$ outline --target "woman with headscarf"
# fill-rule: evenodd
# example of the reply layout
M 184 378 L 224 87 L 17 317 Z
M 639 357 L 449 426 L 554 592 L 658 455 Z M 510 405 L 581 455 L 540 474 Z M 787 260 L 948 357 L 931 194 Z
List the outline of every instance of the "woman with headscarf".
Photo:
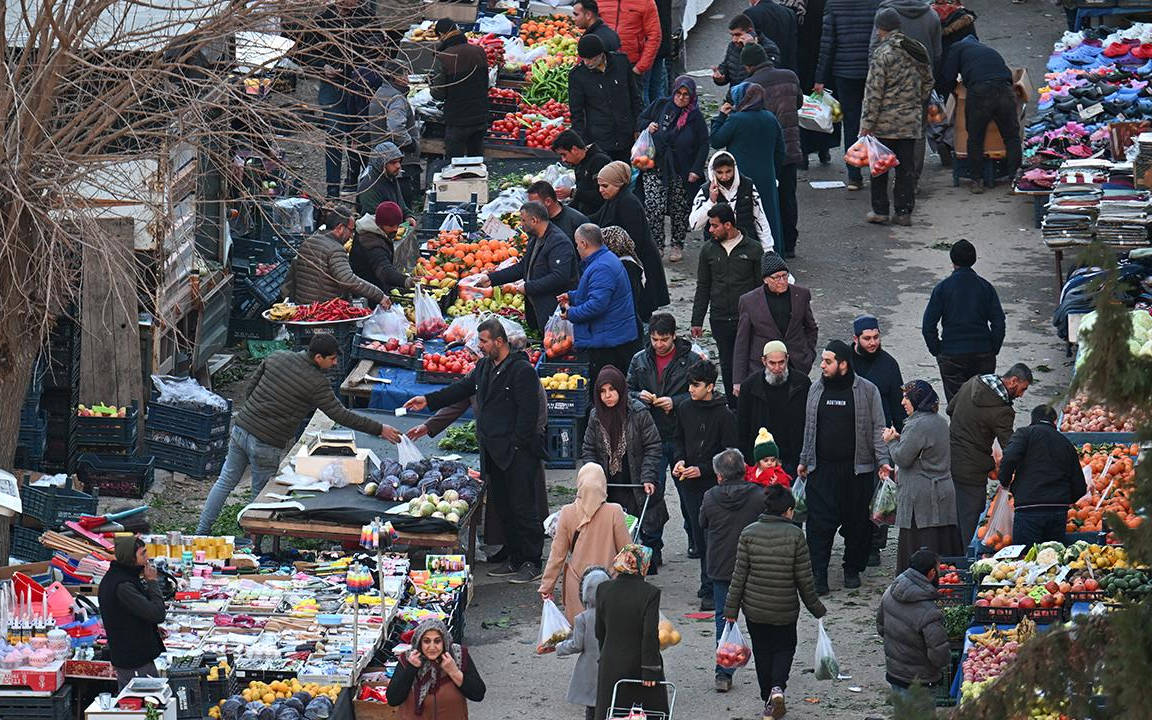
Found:
M 775 115 L 765 108 L 763 88 L 758 84 L 744 82 L 730 90 L 731 102 L 725 102 L 712 122 L 710 144 L 715 149 L 725 148 L 734 158 L 741 175 L 752 180 L 759 194 L 774 238 L 782 238 L 780 205 L 777 184 L 777 173 L 786 161 L 786 149 L 781 125 Z
M 597 589 L 595 634 L 600 646 L 600 657 L 595 718 L 605 718 L 610 707 L 630 708 L 637 704 L 650 712 L 668 712 L 666 687 L 660 684 L 664 678 L 658 631 L 661 590 L 645 581 L 651 557 L 651 549 L 643 545 L 629 544 L 622 548 L 612 564 L 615 578 L 603 583 Z M 615 687 L 618 680 L 640 680 L 643 684 L 628 682 Z M 614 687 L 616 691 L 615 705 L 612 701 Z
M 624 372 L 609 364 L 598 373 L 593 390 L 594 405 L 590 413 L 583 441 L 581 456 L 583 462 L 597 464 L 604 469 L 609 486 L 608 499 L 619 504 L 631 515 L 639 517 L 643 514 L 641 539 L 648 543 L 660 535 L 660 530 L 668 518 L 668 513 L 662 496 L 654 496 L 663 469 L 661 439 L 651 414 L 642 402 L 630 398 Z M 653 575 L 661 562 L 660 550 L 657 546 L 653 560 Z M 649 506 L 643 507 L 647 497 Z
M 413 632 L 410 651 L 402 655 L 386 691 L 388 705 L 399 707 L 398 716 L 403 720 L 468 720 L 467 701 L 479 702 L 484 699 L 486 687 L 466 649 L 453 642 L 448 628 L 441 620 L 429 619 L 419 624 Z
M 644 271 L 643 266 L 637 258 L 635 246 L 627 232 L 619 226 L 609 226 L 602 229 L 604 243 L 608 250 L 618 257 L 628 274 L 637 318 L 638 337 L 644 337 L 643 325 L 651 317 L 651 310 L 645 305 L 644 286 Z
M 923 547 L 943 556 L 963 555 L 963 545 L 956 521 L 956 505 L 955 492 L 950 473 L 950 436 L 948 422 L 939 412 L 938 396 L 929 383 L 922 380 L 914 380 L 904 385 L 902 405 L 908 416 L 901 433 L 892 428 L 884 429 L 883 440 L 888 443 L 892 461 L 896 465 L 897 499 L 896 525 L 899 529 L 896 568 L 897 576 L 907 568 L 912 554 Z
M 651 311 L 668 304 L 670 300 L 665 274 L 659 251 L 652 239 L 642 203 L 628 187 L 631 180 L 631 168 L 626 162 L 614 161 L 604 166 L 597 175 L 598 190 L 605 201 L 601 208 L 590 216 L 590 221 L 602 227 L 617 225 L 624 229 L 633 241 L 645 274 L 644 305 Z
M 656 100 L 639 115 L 636 128 L 638 132 L 648 131 L 653 137 L 656 167 L 641 172 L 640 181 L 643 191 L 645 211 L 654 242 L 660 252 L 664 252 L 664 215 L 671 217 L 671 262 L 682 261 L 684 242 L 688 227 L 689 204 L 705 174 L 704 164 L 708 154 L 708 127 L 697 105 L 697 89 L 694 80 L 686 75 L 675 79 L 671 96 Z
M 554 535 L 549 555 L 538 590 L 543 599 L 552 598 L 557 581 L 563 578 L 563 607 L 565 615 L 570 623 L 584 610 L 580 591 L 581 577 L 588 567 L 596 565 L 607 566 L 623 546 L 630 541 L 623 510 L 619 504 L 607 502 L 607 481 L 603 467 L 588 462 L 580 468 L 576 478 L 577 492 L 575 501 L 562 507 L 558 514 Z

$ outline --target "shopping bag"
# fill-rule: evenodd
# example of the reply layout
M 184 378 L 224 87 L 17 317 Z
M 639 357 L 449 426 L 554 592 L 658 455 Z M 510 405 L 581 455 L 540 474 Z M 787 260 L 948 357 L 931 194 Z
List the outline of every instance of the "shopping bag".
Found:
M 805 515 L 807 511 L 806 494 L 806 478 L 802 477 L 797 477 L 793 482 L 792 487 L 792 491 L 794 499 L 794 518 L 799 518 Z
M 646 127 L 637 138 L 632 147 L 630 155 L 632 166 L 640 170 L 652 170 L 655 166 L 655 144 L 651 134 Z
M 659 615 L 658 630 L 660 647 L 661 651 L 677 645 L 681 642 L 682 638 L 681 633 L 675 629 L 669 618 L 661 611 Z
M 894 152 L 871 135 L 861 136 L 846 152 L 844 159 L 847 164 L 857 167 L 869 167 L 871 175 L 875 178 L 900 164 Z
M 398 448 L 398 461 L 403 465 L 407 465 L 410 463 L 417 463 L 424 459 L 424 455 L 412 440 L 404 434 L 401 434 L 401 439 Z
M 463 232 L 464 228 L 460 215 L 454 212 L 449 212 L 444 219 L 439 227 L 439 232 L 446 232 L 459 231 Z
M 718 644 L 716 652 L 716 664 L 725 669 L 735 669 L 745 666 L 751 658 L 751 649 L 745 640 L 740 630 L 737 622 L 727 622 Z
M 802 106 L 798 112 L 799 124 L 801 128 L 816 132 L 832 133 L 834 123 L 831 103 L 825 98 L 832 97 L 823 93 L 814 93 L 804 97 Z
M 417 284 L 414 295 L 414 312 L 416 324 L 416 335 L 422 339 L 431 339 L 440 335 L 447 327 L 437 302 L 423 290 L 421 286 Z
M 838 678 L 840 672 L 838 662 L 830 638 L 826 632 L 822 617 L 818 622 L 818 635 L 815 653 L 815 679 L 820 680 L 832 680 Z
M 475 343 L 477 336 L 477 328 L 480 322 L 479 316 L 474 314 L 457 316 L 444 331 L 443 336 L 446 343 L 451 344 L 463 342 L 467 346 L 471 343 Z
M 548 599 L 544 601 L 542 610 L 540 631 L 538 639 L 537 654 L 553 651 L 558 644 L 570 637 L 572 630 L 571 626 L 563 614 L 552 600 Z
M 877 487 L 870 506 L 871 519 L 874 524 L 888 526 L 895 525 L 897 502 L 897 485 L 889 478 L 884 478 Z
M 377 305 L 372 314 L 365 322 L 360 333 L 364 339 L 385 342 L 393 338 L 404 343 L 407 339 L 408 322 L 403 309 L 399 304 L 394 303 L 387 310 Z
M 999 486 L 989 506 L 987 524 L 978 529 L 978 535 L 985 546 L 1000 549 L 1011 544 L 1014 519 L 1014 504 L 1011 495 L 1003 486 Z
M 544 329 L 544 346 L 547 357 L 552 358 L 562 357 L 570 353 L 573 348 L 573 324 L 561 315 L 561 307 L 558 306 L 547 322 Z

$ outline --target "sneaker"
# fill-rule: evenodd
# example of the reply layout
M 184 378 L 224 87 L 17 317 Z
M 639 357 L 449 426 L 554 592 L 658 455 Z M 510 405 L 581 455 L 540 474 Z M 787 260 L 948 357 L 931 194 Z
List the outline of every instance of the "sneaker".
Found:
M 716 692 L 725 693 L 732 689 L 732 677 L 729 676 L 723 673 L 717 673 L 715 677 L 714 686 Z
M 814 586 L 818 595 L 823 596 L 829 595 L 830 591 L 827 578 L 827 572 L 819 573 L 814 575 Z
M 673 246 L 670 251 L 669 262 L 673 263 L 677 263 L 683 260 L 683 249 L 677 246 Z
M 863 185 L 862 179 L 849 179 L 846 183 L 846 190 L 851 191 L 858 191 L 862 189 Z
M 714 598 L 710 595 L 701 599 L 700 610 L 705 611 L 714 612 L 715 610 Z
M 981 194 L 985 191 L 981 180 L 971 180 L 969 183 L 969 189 L 970 193 L 975 194 Z
M 889 221 L 889 216 L 885 214 L 883 215 L 870 210 L 865 217 L 866 222 L 874 224 L 887 224 Z
M 514 565 L 511 561 L 507 560 L 488 571 L 488 577 L 506 577 L 515 575 L 518 571 L 519 567 Z
M 861 582 L 859 572 L 845 570 L 844 575 L 844 589 L 855 589 L 861 587 Z
M 497 564 L 502 564 L 508 562 L 509 556 L 508 548 L 506 545 L 500 547 L 500 549 L 495 553 L 487 557 L 486 563 Z
M 786 714 L 784 691 L 778 687 L 773 687 L 770 694 L 770 698 L 766 705 L 766 709 L 770 709 L 771 713 L 770 717 L 774 720 L 778 720 Z
M 529 561 L 522 564 L 516 572 L 510 577 L 508 581 L 513 584 L 526 584 L 535 582 L 540 580 L 542 576 L 542 568 L 540 564 L 534 563 Z
M 881 564 L 881 562 L 879 550 L 874 549 L 870 553 L 868 557 L 867 564 L 868 567 L 879 567 Z
M 893 217 L 893 222 L 895 225 L 906 226 L 911 226 L 910 214 L 906 213 L 898 213 Z

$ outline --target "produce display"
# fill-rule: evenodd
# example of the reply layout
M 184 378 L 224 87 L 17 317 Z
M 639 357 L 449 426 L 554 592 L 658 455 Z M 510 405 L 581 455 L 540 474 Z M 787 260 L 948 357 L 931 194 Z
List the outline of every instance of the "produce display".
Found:
M 567 104 L 569 100 L 568 78 L 571 70 L 575 63 L 574 59 L 567 59 L 545 58 L 534 62 L 525 73 L 525 78 L 528 84 L 523 93 L 524 99 L 531 104 L 538 105 L 544 103 L 549 99 L 554 100 Z
M 266 313 L 267 319 L 276 322 L 338 322 L 367 317 L 372 311 L 366 308 L 354 305 L 341 298 L 335 298 L 324 302 L 316 302 L 306 305 L 297 305 L 289 303 L 275 303 Z
M 469 37 L 468 43 L 479 46 L 485 51 L 488 67 L 498 67 L 504 64 L 504 43 L 502 37 L 489 32 L 488 34 L 478 37 Z
M 1131 333 L 1128 340 L 1128 351 L 1132 356 L 1152 357 L 1152 315 L 1148 310 L 1140 309 L 1134 309 L 1130 311 L 1131 324 Z M 1096 321 L 1097 313 L 1093 311 L 1086 314 L 1081 318 L 1078 335 L 1080 349 L 1076 361 L 1077 370 L 1094 349 L 1091 340 L 1091 330 Z M 1107 348 L 1111 352 L 1116 352 L 1116 348 Z
M 427 372 L 446 373 L 461 375 L 466 375 L 473 370 L 478 359 L 471 351 L 462 348 L 460 349 L 450 350 L 442 354 L 436 353 L 424 355 L 422 369 Z
M 482 312 L 488 312 L 519 320 L 523 320 L 525 297 L 515 289 L 514 285 L 508 284 L 501 287 L 486 289 L 489 294 L 465 299 L 465 295 L 471 294 L 472 288 L 467 292 L 461 285 L 460 296 L 447 310 L 446 314 L 450 317 L 454 317 L 474 314 Z
M 1026 619 L 1017 628 L 1003 629 L 991 627 L 980 633 L 971 633 L 967 636 L 973 647 L 962 664 L 963 672 L 962 696 L 976 696 L 979 685 L 999 676 L 1007 665 L 1016 659 L 1020 645 L 1035 634 L 1035 624 Z
M 1107 597 L 1117 601 L 1140 602 L 1145 602 L 1152 593 L 1152 579 L 1147 571 L 1129 568 L 1120 568 L 1106 574 L 1097 587 L 1104 592 Z M 1089 590 L 1088 585 L 1089 580 L 1085 580 L 1085 590 Z
M 100 403 L 93 406 L 78 405 L 76 413 L 77 417 L 92 417 L 125 418 L 127 413 L 127 407 L 108 406 Z
M 1114 412 L 1099 404 L 1092 404 L 1083 395 L 1077 395 L 1068 402 L 1064 408 L 1060 426 L 1061 432 L 1121 432 L 1128 433 L 1136 431 L 1137 423 L 1131 417 L 1127 417 Z
M 545 390 L 559 391 L 563 390 L 568 391 L 583 389 L 586 385 L 588 379 L 579 374 L 570 374 L 561 372 L 540 379 Z
M 418 259 L 414 273 L 425 284 L 435 288 L 441 287 L 449 288 L 461 278 L 494 271 L 499 264 L 520 255 L 523 245 L 518 246 L 510 242 L 484 239 L 473 242 L 461 231 L 441 231 L 437 239 L 428 242 L 428 249 L 436 254 L 431 257 Z
M 950 640 L 958 640 L 963 639 L 965 633 L 972 623 L 974 614 L 973 607 L 968 605 L 941 607 L 943 618 L 944 627 Z
M 474 420 L 458 425 L 448 426 L 444 436 L 438 443 L 439 449 L 456 452 L 479 453 L 479 447 L 476 436 L 476 426 Z
M 1141 517 L 1131 511 L 1129 496 L 1134 491 L 1135 471 L 1135 461 L 1139 453 L 1139 445 L 1098 445 L 1085 444 L 1080 449 L 1082 467 L 1091 469 L 1092 480 L 1086 494 L 1068 509 L 1066 528 L 1067 532 L 1097 532 L 1102 530 L 1105 514 L 1113 511 L 1129 528 L 1140 525 Z
M 362 348 L 379 352 L 386 352 L 413 357 L 420 357 L 423 352 L 423 344 L 418 341 L 413 343 L 401 342 L 397 338 L 392 338 L 386 341 L 369 341 L 359 344 Z
M 581 33 L 570 16 L 558 14 L 549 17 L 528 18 L 520 27 L 519 36 L 525 46 L 533 46 L 558 36 L 560 37 L 577 38 Z

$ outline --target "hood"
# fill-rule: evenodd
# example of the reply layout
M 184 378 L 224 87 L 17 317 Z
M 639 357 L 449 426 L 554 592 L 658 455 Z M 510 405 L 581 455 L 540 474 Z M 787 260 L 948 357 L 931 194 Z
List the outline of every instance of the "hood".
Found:
M 918 41 L 900 32 L 895 32 L 892 37 L 894 44 L 909 55 L 915 60 L 923 64 L 928 64 L 929 60 L 926 48 Z
M 602 583 L 610 579 L 605 569 L 597 565 L 587 567 L 583 574 L 581 584 L 581 600 L 585 608 L 594 608 L 597 588 Z
M 918 18 L 931 11 L 931 5 L 923 0 L 884 0 L 880 4 L 880 8 L 888 7 L 894 9 L 904 17 L 912 19 Z
M 717 152 L 710 158 L 708 163 L 707 174 L 709 182 L 716 182 L 714 167 L 715 162 L 720 156 L 725 156 L 733 160 L 734 170 L 734 178 L 730 188 L 725 188 L 721 186 L 721 193 L 726 199 L 730 200 L 734 198 L 739 187 L 741 178 L 739 168 L 735 161 L 734 157 L 729 152 L 721 150 Z
M 369 233 L 378 235 L 382 235 L 383 233 L 376 223 L 374 214 L 370 213 L 366 213 L 361 217 L 356 220 L 355 228 L 357 233 Z
M 912 603 L 928 601 L 933 601 L 937 596 L 937 590 L 929 580 L 917 570 L 909 568 L 896 578 L 890 589 L 893 598 L 902 603 Z
M 395 143 L 388 141 L 380 143 L 373 147 L 370 163 L 376 170 L 382 171 L 386 163 L 395 160 L 403 158 L 403 154 Z
M 735 512 L 751 503 L 756 501 L 755 494 L 761 494 L 759 500 L 762 505 L 764 501 L 763 492 L 764 488 L 760 485 L 743 480 L 732 482 L 726 482 L 715 487 L 712 492 L 716 502 L 724 511 Z

